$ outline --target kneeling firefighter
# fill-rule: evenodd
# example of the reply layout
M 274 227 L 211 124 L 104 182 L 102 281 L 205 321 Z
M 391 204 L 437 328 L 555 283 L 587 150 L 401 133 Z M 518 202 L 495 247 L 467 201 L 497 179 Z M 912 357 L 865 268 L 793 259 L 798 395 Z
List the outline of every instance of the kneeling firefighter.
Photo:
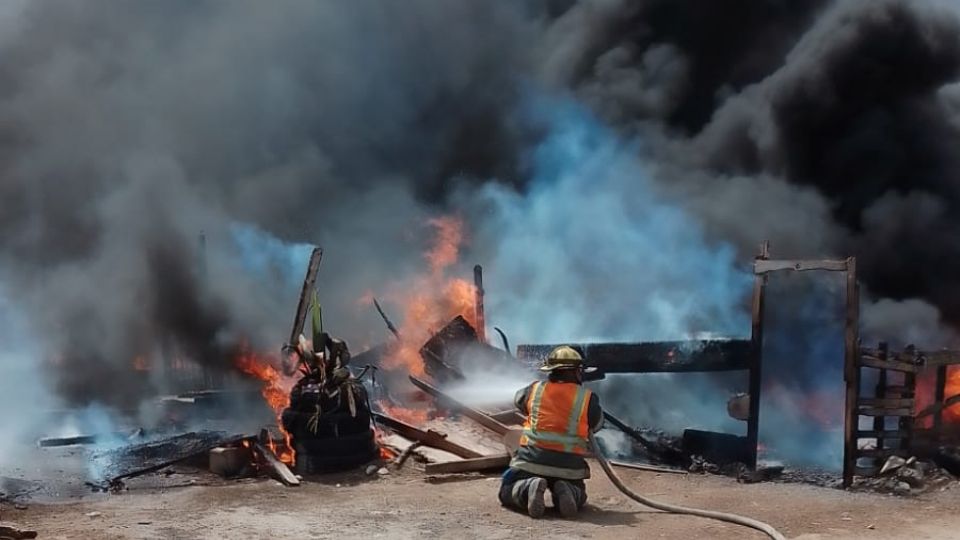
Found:
M 518 449 L 502 479 L 499 494 L 500 504 L 525 511 L 534 518 L 542 517 L 545 511 L 545 493 L 549 488 L 553 503 L 563 517 L 573 517 L 584 505 L 587 498 L 584 480 L 590 477 L 590 469 L 584 458 L 589 454 L 589 434 L 600 429 L 603 418 L 598 396 L 582 386 L 585 373 L 596 368 L 584 368 L 582 356 L 570 346 L 560 346 L 551 352 L 540 370 L 548 373 L 548 380 L 535 382 L 517 392 L 514 401 L 518 409 L 526 417 Z

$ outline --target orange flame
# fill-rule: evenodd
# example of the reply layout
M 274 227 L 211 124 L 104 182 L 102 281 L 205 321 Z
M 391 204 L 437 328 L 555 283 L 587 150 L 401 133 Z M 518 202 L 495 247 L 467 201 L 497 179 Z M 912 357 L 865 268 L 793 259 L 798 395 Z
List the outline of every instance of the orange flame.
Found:
M 243 349 L 235 360 L 235 364 L 241 371 L 262 381 L 261 394 L 277 416 L 277 423 L 284 435 L 284 445 L 279 447 L 271 440 L 267 444 L 283 463 L 291 464 L 294 462 L 295 455 L 290 438 L 290 434 L 283 430 L 280 418 L 281 413 L 289 404 L 289 394 L 295 382 L 293 379 L 285 377 L 270 363 L 254 353 Z
M 944 397 L 947 399 L 956 395 L 960 394 L 960 370 L 955 367 L 951 367 L 948 371 L 945 387 Z M 956 404 L 948 408 L 943 411 L 943 417 L 945 422 L 952 423 L 960 423 L 960 404 Z
M 458 218 L 449 216 L 429 220 L 427 224 L 434 229 L 434 243 L 424 256 L 431 271 L 407 284 L 400 293 L 387 296 L 392 302 L 402 306 L 403 312 L 402 323 L 399 329 L 401 340 L 386 359 L 384 367 L 388 369 L 403 369 L 416 376 L 424 376 L 424 367 L 419 352 L 421 346 L 430 338 L 432 334 L 460 314 L 475 326 L 475 288 L 473 284 L 463 279 L 448 276 L 448 271 L 457 261 L 464 238 L 462 221 Z

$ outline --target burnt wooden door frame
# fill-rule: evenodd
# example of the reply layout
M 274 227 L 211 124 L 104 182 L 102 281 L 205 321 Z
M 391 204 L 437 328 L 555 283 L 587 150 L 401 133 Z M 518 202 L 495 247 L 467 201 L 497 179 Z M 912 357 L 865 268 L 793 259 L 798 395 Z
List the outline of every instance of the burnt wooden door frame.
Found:
M 750 417 L 748 421 L 748 442 L 755 452 L 758 443 L 759 425 L 759 411 L 762 370 L 763 320 L 767 278 L 769 273 L 780 271 L 829 271 L 846 273 L 846 290 L 844 370 L 845 391 L 844 444 L 843 485 L 847 488 L 852 481 L 856 460 L 856 432 L 858 428 L 857 402 L 860 380 L 860 372 L 857 360 L 859 353 L 859 287 L 856 276 L 856 260 L 854 256 L 843 260 L 770 260 L 769 255 L 769 242 L 764 242 L 754 262 L 755 279 L 752 303 L 752 365 L 750 371 Z

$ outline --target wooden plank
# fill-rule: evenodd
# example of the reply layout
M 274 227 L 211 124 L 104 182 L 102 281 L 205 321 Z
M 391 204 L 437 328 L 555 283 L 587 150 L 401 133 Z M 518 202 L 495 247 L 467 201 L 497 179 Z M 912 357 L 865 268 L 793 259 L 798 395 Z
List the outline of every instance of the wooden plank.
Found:
M 447 435 L 431 430 L 425 431 L 383 414 L 374 412 L 373 415 L 377 422 L 395 431 L 400 435 L 408 439 L 419 442 L 428 446 L 449 452 L 462 458 L 474 458 L 483 457 L 480 453 L 452 442 L 446 439 Z
M 856 432 L 858 428 L 859 418 L 856 408 L 856 404 L 859 397 L 860 385 L 859 318 L 859 290 L 856 271 L 856 260 L 853 256 L 846 260 L 846 289 L 844 374 L 845 386 L 844 449 L 842 480 L 842 485 L 846 488 L 852 485 L 856 464 L 856 449 L 857 445 Z
M 751 342 L 747 340 L 693 340 L 687 341 L 649 342 L 643 343 L 576 343 L 568 344 L 583 353 L 586 366 L 597 367 L 600 371 L 608 373 L 710 372 L 744 370 L 750 369 Z M 518 345 L 516 356 L 530 364 L 540 364 L 557 344 Z
M 858 430 L 856 434 L 858 438 L 869 438 L 892 439 L 898 439 L 907 436 L 907 433 L 897 430 L 872 429 L 874 430 Z
M 894 455 L 902 457 L 908 457 L 908 453 L 906 450 L 897 448 L 886 448 L 882 449 L 876 448 L 870 449 L 859 449 L 856 451 L 857 457 L 872 458 L 885 458 Z
M 881 408 L 863 407 L 856 410 L 857 415 L 873 417 L 877 416 L 892 417 L 909 417 L 913 416 L 913 408 Z
M 903 408 L 907 407 L 912 408 L 915 400 L 912 398 L 860 398 L 857 403 L 858 407 L 889 408 Z
M 425 465 L 425 474 L 445 474 L 456 473 L 477 472 L 493 470 L 502 470 L 508 467 L 511 460 L 511 456 L 505 453 L 492 456 L 485 456 L 481 457 L 441 463 L 433 463 Z
M 879 374 L 876 388 L 874 401 L 878 404 L 885 398 L 892 397 L 887 395 L 887 389 L 888 373 L 886 369 L 881 369 Z M 874 418 L 873 425 L 874 430 L 879 431 L 884 430 L 886 419 L 879 416 Z M 887 343 L 880 343 L 881 359 L 887 359 L 887 354 L 888 348 Z M 878 448 L 883 448 L 885 442 L 883 438 L 878 438 L 876 442 Z M 860 398 L 858 402 L 860 405 L 864 405 L 864 398 Z
M 476 330 L 479 341 L 487 343 L 486 333 L 484 299 L 485 292 L 483 287 L 482 270 L 482 266 L 478 264 L 474 266 L 475 305 L 475 321 L 477 326 Z
M 945 399 L 939 403 L 935 403 L 931 405 L 914 415 L 914 419 L 920 419 L 930 415 L 938 413 L 959 403 L 960 403 L 960 394 L 958 394 Z
M 488 416 L 501 423 L 509 425 L 520 425 L 525 421 L 525 417 L 516 410 L 506 410 L 493 413 L 488 413 Z
M 947 365 L 940 365 L 937 367 L 934 391 L 935 389 L 935 396 L 934 403 L 943 403 L 945 399 L 945 390 L 947 379 Z M 943 409 L 941 409 L 934 414 L 933 425 L 935 429 L 939 429 L 943 423 Z
M 960 351 L 950 350 L 945 350 L 941 351 L 927 351 L 920 353 L 925 360 L 925 364 L 928 366 L 941 366 L 960 365 Z
M 263 458 L 265 462 L 272 472 L 274 477 L 279 481 L 288 486 L 300 486 L 300 481 L 284 463 L 279 460 L 272 450 L 266 447 L 258 441 L 253 441 L 253 447 Z
M 490 430 L 500 435 L 504 435 L 511 430 L 510 428 L 487 415 L 477 410 L 460 403 L 424 381 L 410 375 L 409 378 L 412 383 L 420 389 L 434 397 L 442 406 L 469 418 Z
M 884 360 L 870 356 L 863 356 L 860 360 L 860 366 L 891 370 L 909 373 L 919 373 L 921 366 L 900 361 L 890 360 Z
M 685 475 L 689 472 L 681 469 L 661 467 L 651 465 L 625 462 L 613 460 L 607 460 L 612 465 L 637 470 L 660 473 L 677 474 Z
M 299 335 L 302 333 L 307 311 L 311 301 L 310 294 L 314 287 L 322 258 L 323 250 L 316 246 L 312 251 L 302 286 L 297 308 L 287 344 L 294 346 L 297 344 Z
M 769 272 L 786 270 L 797 271 L 826 270 L 824 271 L 848 271 L 849 259 L 844 261 L 828 260 L 771 260 L 757 259 L 754 264 L 754 273 L 758 275 L 764 274 Z
M 759 432 L 760 395 L 762 387 L 762 355 L 765 306 L 765 292 L 768 278 L 764 275 L 755 275 L 751 306 L 751 336 L 749 354 L 748 392 L 749 404 L 749 411 L 747 421 L 746 447 L 749 454 L 747 464 L 751 469 L 756 469 L 758 454 Z M 767 262 L 769 255 L 769 242 L 763 242 L 754 265 Z

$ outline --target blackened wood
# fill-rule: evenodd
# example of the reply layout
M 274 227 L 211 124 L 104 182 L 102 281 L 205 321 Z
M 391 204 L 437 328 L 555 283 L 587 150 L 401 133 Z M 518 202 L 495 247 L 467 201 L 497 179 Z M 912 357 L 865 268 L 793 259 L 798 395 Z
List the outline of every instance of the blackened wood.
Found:
M 876 429 L 872 430 L 858 430 L 856 434 L 858 438 L 870 438 L 893 439 L 899 439 L 907 435 L 905 433 L 895 429 L 881 429 L 879 430 Z
M 759 426 L 760 394 L 762 387 L 762 372 L 763 326 L 765 310 L 765 296 L 767 279 L 765 275 L 757 274 L 755 278 L 751 306 L 751 336 L 749 354 L 749 372 L 748 387 L 749 411 L 747 421 L 747 444 L 751 453 L 745 462 L 750 468 L 756 469 L 759 438 Z M 754 265 L 766 262 L 769 257 L 769 242 L 764 242 L 761 247 L 760 252 Z
M 584 357 L 586 365 L 594 367 L 605 373 L 707 372 L 743 370 L 750 369 L 751 342 L 747 340 L 695 340 L 683 341 L 632 343 L 576 343 L 568 344 L 579 351 Z M 535 345 L 518 345 L 516 357 L 530 364 L 538 364 L 543 362 L 551 350 L 561 344 L 539 344 Z
M 944 350 L 940 351 L 934 351 L 922 352 L 921 355 L 923 358 L 926 366 L 955 365 L 960 365 L 960 351 L 952 350 Z
M 754 273 L 759 275 L 775 271 L 791 270 L 792 271 L 809 271 L 814 270 L 837 271 L 844 271 L 848 270 L 849 259 L 844 261 L 828 260 L 774 260 L 756 259 L 754 266 Z
M 676 474 L 680 474 L 684 475 L 688 474 L 688 471 L 684 470 L 637 463 L 626 462 L 614 460 L 609 460 L 610 465 L 637 470 L 659 473 Z
M 448 452 L 463 458 L 472 458 L 483 457 L 480 453 L 469 449 L 447 440 L 447 435 L 442 433 L 430 430 L 423 430 L 381 413 L 372 413 L 378 423 L 389 428 L 405 438 L 422 443 L 422 444 Z
M 398 340 L 400 339 L 400 335 L 399 331 L 394 324 L 390 318 L 389 318 L 376 298 L 374 298 L 373 301 L 375 308 L 384 322 L 388 329 L 394 336 Z
M 485 456 L 457 461 L 446 462 L 442 463 L 430 463 L 425 466 L 425 474 L 442 474 L 476 472 L 507 469 L 512 457 L 506 453 L 491 456 Z
M 913 408 L 887 408 L 865 407 L 858 407 L 856 410 L 858 415 L 874 417 L 878 416 L 885 417 L 913 417 Z
M 857 281 L 856 260 L 853 256 L 846 260 L 846 297 L 845 330 L 845 366 L 844 370 L 845 388 L 844 449 L 844 455 L 842 484 L 845 488 L 851 486 L 855 472 L 857 457 L 857 440 L 856 433 L 858 429 L 859 417 L 857 409 L 857 402 L 859 398 L 860 384 L 859 319 L 859 287 Z
M 425 370 L 433 379 L 443 382 L 451 380 L 460 380 L 464 378 L 457 365 L 455 358 L 459 357 L 461 351 L 466 347 L 477 344 L 479 340 L 476 331 L 463 316 L 459 315 L 433 335 L 421 348 L 419 352 L 424 361 Z
M 266 447 L 258 441 L 253 441 L 253 447 L 256 451 L 263 459 L 272 472 L 274 477 L 279 481 L 288 486 L 294 487 L 300 485 L 300 481 L 284 463 L 275 455 L 273 451 Z
M 755 452 L 751 450 L 748 438 L 730 434 L 691 429 L 687 429 L 683 431 L 682 444 L 684 452 L 691 456 L 696 455 L 702 456 L 706 461 L 720 465 L 737 462 L 746 463 L 754 456 Z
M 297 309 L 287 344 L 294 345 L 298 342 L 298 337 L 302 333 L 307 311 L 310 303 L 310 294 L 314 287 L 316 280 L 323 253 L 321 248 L 315 247 L 311 254 L 299 297 Z
M 902 408 L 907 407 L 912 408 L 914 405 L 914 398 L 860 398 L 858 401 L 858 407 L 889 408 Z
M 199 455 L 205 455 L 210 449 L 220 446 L 229 446 L 254 437 L 243 435 L 229 435 L 217 432 L 192 432 L 173 437 L 119 448 L 94 455 L 92 459 L 94 463 L 99 465 L 106 483 L 103 487 L 115 485 L 121 480 L 144 475 Z
M 870 356 L 863 356 L 860 360 L 860 365 L 864 367 L 869 367 L 903 372 L 908 373 L 918 373 L 922 367 L 918 365 L 896 360 L 882 360 L 882 359 Z
M 603 413 L 605 419 L 633 439 L 644 448 L 645 451 L 653 457 L 668 463 L 680 463 L 686 461 L 686 457 L 683 452 L 671 447 L 648 440 L 637 430 L 631 427 L 624 422 L 605 410 Z
M 486 343 L 485 324 L 485 317 L 484 298 L 485 292 L 483 287 L 482 266 L 478 264 L 474 266 L 475 302 L 475 319 L 477 326 L 476 330 L 479 341 Z
M 883 458 L 895 455 L 902 457 L 908 457 L 908 452 L 905 450 L 897 448 L 886 448 L 882 449 L 878 448 L 872 448 L 870 449 L 858 449 L 856 453 L 858 457 L 877 458 Z
M 960 394 L 958 394 L 945 399 L 940 402 L 936 402 L 914 415 L 914 418 L 918 420 L 927 416 L 942 413 L 943 410 L 960 403 Z
M 511 430 L 510 428 L 487 415 L 477 410 L 463 404 L 450 397 L 431 385 L 411 375 L 409 378 L 412 383 L 420 389 L 435 398 L 441 406 L 458 413 L 471 419 L 490 430 L 500 435 L 504 435 Z
M 887 385 L 888 379 L 887 370 L 881 369 L 879 373 L 877 385 L 875 391 L 875 400 L 884 400 L 887 396 Z M 885 417 L 874 417 L 873 427 L 875 431 L 882 432 L 885 427 Z M 882 341 L 879 346 L 880 354 L 883 360 L 887 359 L 888 345 Z M 878 448 L 883 448 L 885 444 L 883 437 L 877 437 L 876 444 Z M 859 405 L 869 405 L 869 403 L 865 403 L 864 398 L 860 398 Z

